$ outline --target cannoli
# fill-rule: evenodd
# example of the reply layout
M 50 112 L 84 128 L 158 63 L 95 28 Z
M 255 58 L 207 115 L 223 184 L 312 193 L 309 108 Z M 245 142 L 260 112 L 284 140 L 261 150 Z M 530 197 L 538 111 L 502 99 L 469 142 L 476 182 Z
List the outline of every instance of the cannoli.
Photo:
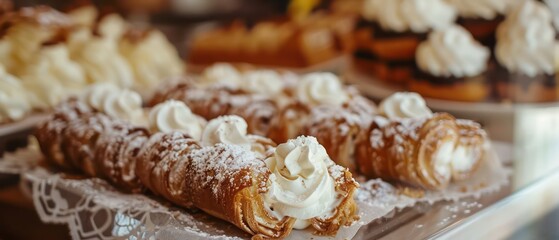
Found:
M 62 145 L 63 135 L 69 122 L 95 111 L 78 99 L 73 98 L 59 104 L 55 109 L 53 113 L 48 120 L 40 124 L 35 132 L 35 135 L 39 143 L 41 151 L 45 157 L 46 161 L 52 165 L 66 169 L 71 169 L 72 165 L 65 160 L 63 152 L 64 147 Z
M 65 131 L 62 134 L 62 150 L 64 154 L 64 161 L 74 168 L 82 171 L 89 176 L 98 176 L 98 171 L 94 162 L 94 158 L 97 142 L 101 134 L 112 130 L 115 123 L 114 119 L 102 113 L 92 113 L 75 119 L 67 123 L 65 127 Z
M 94 161 L 96 172 L 94 176 L 106 179 L 118 187 L 129 192 L 137 193 L 142 192 L 144 188 L 136 174 L 136 164 L 140 151 L 149 139 L 149 132 L 145 128 L 133 126 L 127 123 L 115 123 L 111 130 L 103 132 L 99 137 L 95 148 Z
M 336 163 L 348 168 L 352 171 L 356 170 L 355 158 L 354 157 L 356 145 L 363 131 L 367 131 L 372 121 L 373 117 L 376 113 L 376 109 L 372 102 L 360 96 L 352 96 L 350 100 L 341 107 L 337 108 L 326 106 L 322 106 L 312 109 L 311 113 L 311 117 L 308 122 L 303 128 L 303 134 L 316 137 L 321 144 L 325 147 L 328 153 Z
M 379 117 L 374 120 L 366 134 L 357 145 L 356 159 L 361 173 L 369 177 L 401 182 L 410 186 L 427 189 L 444 189 L 450 182 L 452 178 L 452 170 L 451 166 L 454 156 L 455 149 L 460 139 L 460 131 L 455 118 L 445 113 L 436 113 L 432 117 L 416 118 L 405 118 L 394 120 L 389 120 Z
M 153 191 L 182 206 L 199 208 L 207 213 L 231 223 L 252 235 L 254 239 L 273 239 L 286 237 L 294 227 L 303 228 L 310 226 L 320 235 L 334 235 L 341 226 L 351 224 L 356 218 L 356 205 L 353 199 L 353 195 L 358 186 L 347 170 L 336 165 L 330 160 L 322 147 L 314 140 L 299 139 L 279 146 L 275 153 L 266 161 L 253 151 L 241 145 L 222 143 L 202 147 L 199 143 L 185 134 L 175 133 L 157 133 L 151 138 L 141 156 L 136 169 L 143 183 Z M 289 159 L 305 161 L 310 164 L 303 164 Z M 288 167 L 280 170 L 280 166 Z M 305 184 L 310 187 L 305 190 Z

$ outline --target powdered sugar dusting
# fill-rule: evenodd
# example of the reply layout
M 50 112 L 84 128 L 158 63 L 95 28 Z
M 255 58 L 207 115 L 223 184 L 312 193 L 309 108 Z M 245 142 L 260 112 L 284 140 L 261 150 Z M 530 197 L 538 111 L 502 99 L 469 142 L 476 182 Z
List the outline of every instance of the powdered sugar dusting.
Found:
M 214 195 L 219 197 L 221 189 L 219 186 L 239 187 L 244 186 L 249 186 L 253 184 L 252 174 L 259 174 L 265 172 L 267 169 L 263 161 L 258 158 L 255 153 L 240 146 L 220 143 L 216 145 L 202 148 L 196 151 L 191 152 L 188 156 L 191 162 L 191 167 L 189 170 L 194 174 L 193 179 L 195 182 L 199 183 L 201 188 L 212 188 Z

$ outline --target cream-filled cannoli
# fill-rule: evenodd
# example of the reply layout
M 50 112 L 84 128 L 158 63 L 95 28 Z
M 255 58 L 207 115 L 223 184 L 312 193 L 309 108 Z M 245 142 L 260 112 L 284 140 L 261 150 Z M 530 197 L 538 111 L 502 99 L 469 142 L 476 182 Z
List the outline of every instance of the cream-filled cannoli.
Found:
M 272 239 L 286 237 L 294 227 L 301 228 L 312 227 L 318 235 L 334 235 L 341 226 L 350 225 L 356 218 L 356 205 L 352 197 L 358 186 L 348 171 L 334 164 L 328 157 L 324 149 L 314 139 L 300 138 L 279 146 L 275 153 L 264 162 L 254 151 L 236 144 L 219 143 L 209 146 L 202 146 L 187 135 L 177 132 L 172 133 L 159 133 L 152 136 L 141 158 L 144 163 L 137 165 L 137 171 L 146 185 L 155 192 L 182 206 L 195 207 L 235 225 L 246 232 L 253 235 L 253 239 Z
M 436 114 L 431 117 L 398 119 L 391 121 L 380 117 L 373 122 L 366 136 L 358 145 L 356 157 L 360 172 L 369 177 L 401 182 L 416 187 L 428 189 L 443 189 L 450 183 L 452 176 L 451 164 L 454 150 L 458 142 L 460 136 L 456 120 L 448 114 Z

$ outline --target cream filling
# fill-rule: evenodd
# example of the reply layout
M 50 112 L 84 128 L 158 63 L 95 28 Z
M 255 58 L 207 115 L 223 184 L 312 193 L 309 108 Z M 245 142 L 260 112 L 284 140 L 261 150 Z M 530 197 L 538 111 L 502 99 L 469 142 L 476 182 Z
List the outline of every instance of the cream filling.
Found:
M 453 159 L 451 165 L 451 166 L 454 171 L 461 172 L 467 171 L 471 170 L 475 162 L 475 158 L 476 156 L 473 149 L 469 148 L 465 146 L 456 146 L 458 147 L 454 150 Z
M 434 162 L 434 168 L 437 174 L 438 174 L 446 179 L 450 179 L 451 175 L 452 175 L 451 168 L 451 164 L 454 154 L 455 145 L 451 142 L 445 142 L 434 152 L 432 157 Z
M 383 100 L 380 105 L 380 114 L 381 114 L 390 119 L 411 118 L 415 118 L 428 117 L 432 116 L 432 112 L 427 106 L 425 101 L 419 94 L 411 92 L 398 92 Z
M 190 109 L 182 102 L 171 100 L 165 102 L 157 105 L 149 112 L 149 126 L 151 131 L 156 132 L 165 132 L 180 131 L 188 134 L 195 139 L 200 140 L 201 138 L 203 129 L 205 125 L 205 121 L 198 116 L 192 113 Z
M 295 229 L 303 229 L 309 226 L 312 218 L 326 218 L 330 216 L 339 203 L 338 195 L 335 189 L 335 182 L 332 176 L 329 175 L 328 167 L 334 164 L 327 154 L 324 148 L 312 137 L 300 137 L 278 146 L 273 156 L 266 160 L 266 164 L 272 172 L 269 179 L 269 189 L 264 195 L 264 200 L 267 208 L 272 215 L 280 219 L 286 216 L 296 218 Z

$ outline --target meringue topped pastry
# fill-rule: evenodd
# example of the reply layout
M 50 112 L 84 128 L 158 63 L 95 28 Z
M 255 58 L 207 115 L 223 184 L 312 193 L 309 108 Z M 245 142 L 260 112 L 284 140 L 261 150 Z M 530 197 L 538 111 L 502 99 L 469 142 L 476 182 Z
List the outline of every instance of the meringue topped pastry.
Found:
M 496 58 L 501 68 L 497 78 L 500 98 L 523 102 L 534 102 L 555 101 L 559 97 L 556 90 L 557 86 L 557 81 L 555 77 L 554 50 L 556 46 L 556 32 L 552 22 L 552 13 L 546 5 L 537 1 L 529 0 L 521 3 L 508 14 L 504 22 L 497 29 L 497 43 L 495 51 Z
M 373 75 L 380 80 L 396 83 L 404 83 L 412 77 L 416 49 L 420 42 L 425 39 L 428 32 L 434 30 L 446 28 L 454 23 L 457 17 L 457 12 L 451 5 L 444 0 L 365 0 L 361 19 L 355 32 L 354 64 L 359 70 Z
M 409 85 L 410 90 L 417 92 L 425 96 L 451 100 L 468 101 L 481 101 L 488 97 L 490 91 L 487 77 L 490 54 L 490 50 L 475 40 L 467 30 L 457 25 L 453 25 L 443 29 L 436 30 L 429 34 L 428 40 L 421 43 L 417 49 L 416 56 L 417 68 L 415 72 L 415 76 Z

